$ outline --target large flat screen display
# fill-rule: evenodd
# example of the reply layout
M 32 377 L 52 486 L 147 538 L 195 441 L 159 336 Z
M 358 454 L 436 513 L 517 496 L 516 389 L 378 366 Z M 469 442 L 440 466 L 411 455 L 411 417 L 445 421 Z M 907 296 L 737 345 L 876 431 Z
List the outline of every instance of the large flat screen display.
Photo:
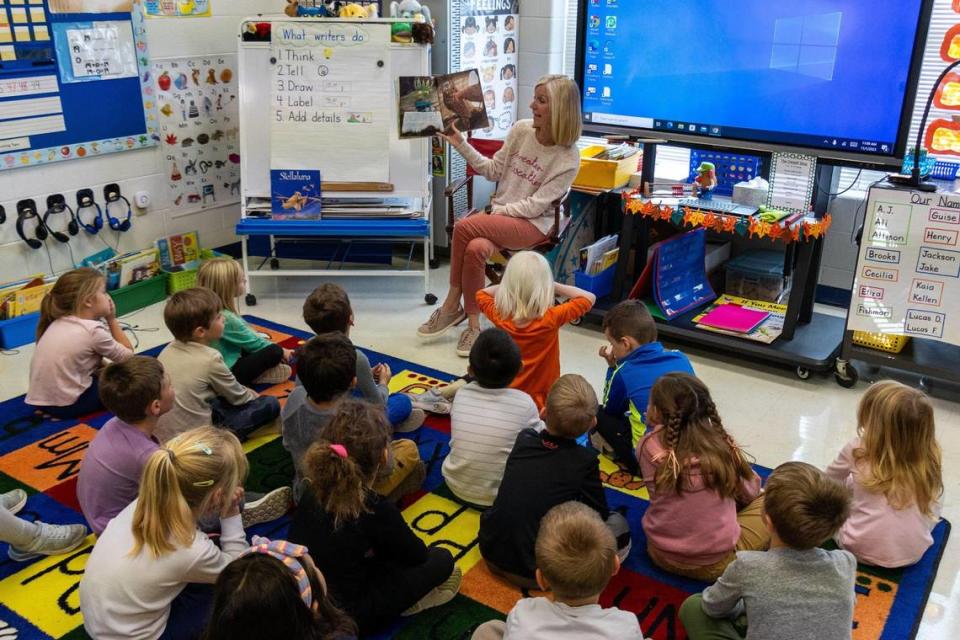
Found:
M 722 146 L 725 140 L 740 140 L 760 149 L 801 148 L 820 156 L 889 163 L 904 153 L 932 0 L 628 0 L 582 0 L 579 21 L 578 77 L 586 129 L 597 132 L 656 132 L 657 137 L 683 141 L 706 140 Z

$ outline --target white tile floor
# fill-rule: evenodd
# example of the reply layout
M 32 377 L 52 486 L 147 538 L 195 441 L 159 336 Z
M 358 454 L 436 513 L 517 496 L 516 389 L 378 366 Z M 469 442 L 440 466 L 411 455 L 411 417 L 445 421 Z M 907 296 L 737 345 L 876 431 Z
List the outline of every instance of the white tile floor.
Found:
M 852 390 L 840 388 L 831 377 L 800 381 L 792 372 L 688 350 L 698 374 L 711 389 L 726 426 L 760 463 L 770 467 L 795 458 L 824 467 L 855 431 L 855 408 L 864 383 Z M 350 293 L 357 321 L 352 336 L 356 344 L 452 373 L 463 373 L 466 361 L 454 355 L 457 336 L 453 332 L 433 342 L 421 342 L 414 333 L 433 308 L 424 305 L 421 280 L 390 278 L 336 278 Z M 926 640 L 960 638 L 960 548 L 955 540 L 950 540 L 926 610 L 918 637 Z M 259 304 L 244 311 L 276 322 L 306 329 L 301 317 L 301 302 L 318 281 L 312 278 L 256 279 L 254 288 Z M 945 490 L 943 516 L 960 524 L 960 409 L 958 404 L 935 399 L 938 434 L 944 452 Z M 596 354 L 603 338 L 595 326 L 567 327 L 561 333 L 562 371 L 581 373 L 600 391 L 605 368 Z M 29 361 L 33 346 L 22 347 L 16 354 L 0 356 L 0 399 L 26 392 Z M 156 305 L 121 319 L 142 328 L 160 328 L 156 332 L 138 331 L 140 351 L 171 339 L 162 322 L 162 305 Z M 443 267 L 431 273 L 434 294 L 445 294 L 447 271 Z

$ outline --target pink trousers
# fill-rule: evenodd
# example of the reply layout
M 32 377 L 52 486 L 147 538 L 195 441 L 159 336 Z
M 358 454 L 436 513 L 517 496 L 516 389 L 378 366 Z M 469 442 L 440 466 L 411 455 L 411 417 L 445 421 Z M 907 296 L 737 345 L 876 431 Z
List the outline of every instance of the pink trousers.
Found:
M 464 307 L 467 314 L 478 314 L 480 311 L 476 301 L 476 293 L 485 286 L 485 265 L 488 258 L 501 249 L 520 250 L 532 247 L 545 240 L 546 236 L 532 223 L 526 219 L 511 217 L 504 215 L 490 215 L 477 212 L 455 223 L 451 251 L 450 285 L 462 287 Z

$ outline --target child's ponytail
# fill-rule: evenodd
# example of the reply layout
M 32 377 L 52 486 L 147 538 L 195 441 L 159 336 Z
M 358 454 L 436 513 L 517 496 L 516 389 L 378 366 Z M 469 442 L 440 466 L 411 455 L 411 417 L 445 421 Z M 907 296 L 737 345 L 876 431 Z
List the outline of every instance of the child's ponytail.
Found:
M 335 416 L 324 431 L 324 437 L 315 442 L 305 454 L 304 464 L 314 497 L 327 513 L 333 516 L 335 527 L 357 518 L 367 510 L 368 492 L 384 462 L 385 451 L 390 441 L 390 431 L 382 408 L 357 400 L 344 400 L 340 405 Z
M 247 461 L 240 444 L 235 435 L 226 430 L 212 427 L 202 427 L 184 433 L 172 439 L 150 456 L 142 472 L 139 496 L 132 524 L 134 543 L 131 555 L 137 555 L 145 547 L 156 557 L 190 545 L 195 537 L 197 518 L 212 508 L 215 496 L 219 496 L 224 504 L 232 500 L 235 489 L 241 485 L 247 474 Z
M 96 294 L 104 276 L 95 269 L 86 267 L 69 271 L 61 275 L 49 292 L 45 294 L 41 302 L 40 317 L 36 332 L 36 340 L 38 341 L 52 322 L 62 317 L 76 313 L 84 300 Z

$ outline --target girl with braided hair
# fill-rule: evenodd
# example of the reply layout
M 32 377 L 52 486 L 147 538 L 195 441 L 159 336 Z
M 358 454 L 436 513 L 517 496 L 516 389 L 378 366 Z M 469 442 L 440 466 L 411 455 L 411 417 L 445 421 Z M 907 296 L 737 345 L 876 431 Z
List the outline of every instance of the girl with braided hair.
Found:
M 764 550 L 769 543 L 769 535 L 761 520 L 763 503 L 760 478 L 752 469 L 742 449 L 726 431 L 707 387 L 697 377 L 684 373 L 669 373 L 659 378 L 651 390 L 647 415 L 648 424 L 653 428 L 639 441 L 637 453 L 643 480 L 649 492 L 650 504 L 643 518 L 643 527 L 648 540 L 648 552 L 654 563 L 665 570 L 698 580 L 715 581 L 740 550 Z

